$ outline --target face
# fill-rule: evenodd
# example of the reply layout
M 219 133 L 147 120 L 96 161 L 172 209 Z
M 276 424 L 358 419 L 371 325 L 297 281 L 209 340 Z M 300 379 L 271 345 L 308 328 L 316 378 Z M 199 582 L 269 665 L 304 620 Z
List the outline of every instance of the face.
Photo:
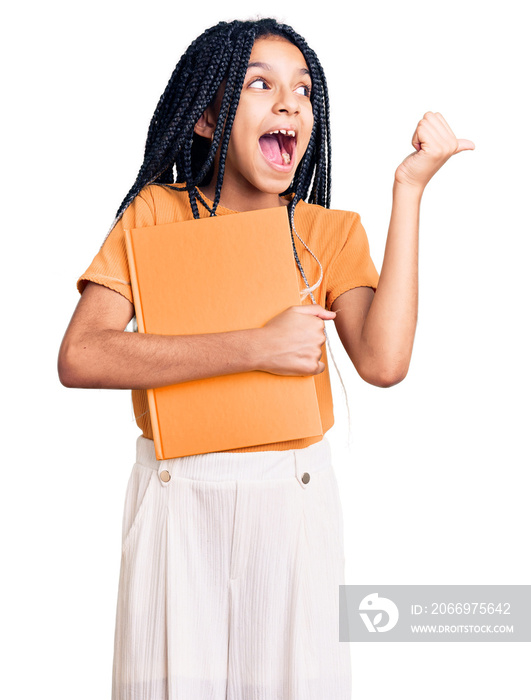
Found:
M 313 125 L 313 112 L 310 100 L 311 82 L 308 67 L 300 50 L 290 42 L 280 37 L 259 38 L 254 44 L 249 63 L 231 133 L 224 173 L 223 193 L 227 195 L 233 192 L 265 202 L 264 198 L 276 196 L 288 188 L 308 145 Z

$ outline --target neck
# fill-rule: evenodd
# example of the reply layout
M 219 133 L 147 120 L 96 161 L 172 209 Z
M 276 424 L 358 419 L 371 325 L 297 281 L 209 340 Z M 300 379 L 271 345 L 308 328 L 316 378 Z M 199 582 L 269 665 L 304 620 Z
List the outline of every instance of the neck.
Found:
M 240 212 L 272 208 L 280 206 L 288 206 L 289 200 L 281 197 L 276 193 L 270 193 L 264 192 L 254 189 L 250 191 L 232 186 L 230 182 L 224 180 L 219 205 L 233 211 Z M 204 195 L 213 202 L 215 196 L 216 182 L 214 177 L 210 184 L 199 188 Z

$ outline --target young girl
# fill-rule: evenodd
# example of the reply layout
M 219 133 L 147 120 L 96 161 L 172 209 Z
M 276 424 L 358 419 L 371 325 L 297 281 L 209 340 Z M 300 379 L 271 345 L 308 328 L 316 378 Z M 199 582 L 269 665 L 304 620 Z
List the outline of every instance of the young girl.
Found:
M 333 425 L 332 399 L 325 349 L 325 321 L 333 319 L 345 350 L 362 378 L 376 386 L 389 387 L 406 377 L 411 355 L 417 315 L 417 243 L 420 200 L 427 182 L 452 154 L 475 147 L 471 141 L 457 139 L 440 113 L 426 112 L 412 136 L 415 149 L 396 170 L 390 227 L 380 279 L 371 260 L 367 238 L 358 214 L 330 210 L 330 130 L 326 80 L 316 55 L 293 29 L 272 20 L 220 23 L 194 41 L 179 62 L 150 122 L 143 162 L 135 182 L 119 208 L 110 235 L 77 285 L 82 294 L 59 353 L 59 377 L 66 386 L 132 389 L 136 419 L 142 431 L 126 495 L 113 670 L 113 700 L 253 700 L 347 700 L 352 692 L 349 645 L 338 642 L 338 587 L 344 580 L 343 526 L 341 504 L 326 436 L 156 461 L 145 389 L 219 375 L 259 370 L 281 375 L 314 375 L 324 432 Z M 260 328 L 186 336 L 163 336 L 123 332 L 135 314 L 124 242 L 124 229 L 280 206 L 288 207 L 294 255 L 301 277 L 301 305 L 287 308 Z

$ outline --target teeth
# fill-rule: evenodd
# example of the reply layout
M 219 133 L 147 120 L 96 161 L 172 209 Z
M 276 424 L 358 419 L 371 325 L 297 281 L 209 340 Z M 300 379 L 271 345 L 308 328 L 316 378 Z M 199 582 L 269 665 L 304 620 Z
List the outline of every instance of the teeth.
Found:
M 282 154 L 282 158 L 284 162 L 286 165 L 290 163 L 291 162 L 291 158 L 289 154 L 285 152 L 283 153 Z
M 294 130 L 287 130 L 281 129 L 279 130 L 275 130 L 268 133 L 272 135 L 280 133 L 284 135 L 287 135 L 293 138 L 295 138 L 295 134 L 296 135 Z

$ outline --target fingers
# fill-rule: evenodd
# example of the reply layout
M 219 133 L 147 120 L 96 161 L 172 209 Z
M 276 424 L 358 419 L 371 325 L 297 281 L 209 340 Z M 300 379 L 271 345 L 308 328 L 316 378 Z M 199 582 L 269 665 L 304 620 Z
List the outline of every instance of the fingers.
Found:
M 475 150 L 475 144 L 471 141 L 467 139 L 457 139 L 458 145 L 458 152 L 462 150 Z M 446 128 L 449 133 L 455 138 L 455 136 L 453 132 L 442 115 L 438 112 L 436 112 L 435 115 L 439 120 Z M 431 114 L 430 112 L 426 114 Z
M 433 115 L 438 118 L 439 122 L 446 128 L 448 132 L 454 136 L 453 132 L 441 113 L 437 112 Z M 425 116 L 433 114 L 434 113 L 428 112 Z
M 431 112 L 427 112 L 418 124 L 412 140 L 412 144 L 418 151 L 422 145 L 426 143 L 437 144 L 448 144 L 448 147 L 457 147 L 457 140 L 451 130 Z
M 336 312 L 327 310 L 318 304 L 306 305 L 294 306 L 293 305 L 292 309 L 299 313 L 303 313 L 311 315 L 315 315 L 324 320 L 329 320 L 335 318 Z
M 412 140 L 412 144 L 418 152 L 422 144 L 425 140 L 419 134 L 419 130 L 432 135 L 439 137 L 439 141 L 446 144 L 453 149 L 454 153 L 464 150 L 475 150 L 475 144 L 471 141 L 467 139 L 457 139 L 454 133 L 444 118 L 441 113 L 428 111 L 424 115 L 418 125 Z

